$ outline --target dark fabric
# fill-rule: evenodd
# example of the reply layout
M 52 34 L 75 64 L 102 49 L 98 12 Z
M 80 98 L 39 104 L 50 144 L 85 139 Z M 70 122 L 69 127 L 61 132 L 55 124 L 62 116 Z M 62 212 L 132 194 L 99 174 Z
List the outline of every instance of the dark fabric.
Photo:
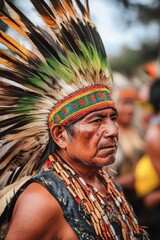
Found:
M 1 228 L 0 236 L 1 234 L 0 240 L 5 239 L 5 235 L 8 229 L 8 227 L 12 214 L 13 209 L 16 202 L 20 194 L 25 190 L 27 186 L 33 182 L 36 182 L 44 186 L 58 202 L 60 205 L 64 213 L 65 218 L 77 235 L 79 239 L 80 240 L 101 240 L 101 238 L 96 235 L 90 216 L 86 210 L 86 209 L 81 207 L 79 211 L 79 206 L 67 189 L 63 182 L 54 174 L 52 170 L 48 170 L 40 173 L 36 175 L 31 179 L 25 183 L 13 197 L 11 202 L 7 206 L 5 210 L 0 219 L 0 230 Z M 123 239 L 121 231 L 121 226 L 119 221 L 115 221 L 113 224 L 115 230 L 119 240 Z M 140 234 L 135 238 L 138 240 L 143 239 L 147 239 Z M 116 220 L 116 216 L 114 216 L 114 212 L 112 213 L 108 213 L 113 216 L 108 216 L 111 218 L 115 218 Z
M 149 234 L 151 240 L 159 240 L 160 238 L 160 204 L 158 204 L 155 206 L 151 208 L 147 208 L 144 203 L 144 199 L 142 198 L 140 199 L 139 200 L 139 209 L 138 216 L 139 222 L 142 226 L 146 226 L 147 227 L 147 231 Z
M 73 198 L 62 181 L 54 174 L 52 170 L 51 170 L 44 172 L 40 173 L 33 178 L 34 181 L 39 183 L 41 184 L 48 189 L 48 190 L 54 197 L 58 202 L 63 210 L 64 215 L 67 221 L 80 239 L 90 240 L 95 239 L 97 240 L 101 238 L 96 236 L 93 226 L 90 225 L 91 221 L 90 216 L 84 211 L 85 212 L 80 212 L 78 208 L 78 205 Z

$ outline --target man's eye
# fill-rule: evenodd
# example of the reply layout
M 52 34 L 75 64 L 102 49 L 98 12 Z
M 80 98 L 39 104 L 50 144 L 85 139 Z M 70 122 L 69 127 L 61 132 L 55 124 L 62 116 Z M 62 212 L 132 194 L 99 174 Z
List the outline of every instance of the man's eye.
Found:
M 117 116 L 113 116 L 115 117 L 111 117 L 112 121 L 117 121 Z
M 95 119 L 90 122 L 95 123 L 93 122 L 98 123 L 99 123 L 103 120 L 99 119 Z

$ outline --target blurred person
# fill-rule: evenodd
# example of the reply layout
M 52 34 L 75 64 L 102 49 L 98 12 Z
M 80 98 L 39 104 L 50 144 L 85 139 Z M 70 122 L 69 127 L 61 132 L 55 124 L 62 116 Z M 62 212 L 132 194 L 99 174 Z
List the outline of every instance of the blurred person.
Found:
M 144 68 L 145 76 L 143 81 L 138 88 L 138 102 L 137 107 L 138 105 L 137 112 L 137 116 L 138 120 L 137 124 L 139 127 L 140 132 L 143 137 L 144 137 L 148 128 L 149 123 L 153 113 L 152 111 L 152 107 L 149 101 L 149 96 L 150 88 L 154 80 L 157 78 L 160 67 L 158 59 L 157 61 L 151 61 L 146 64 L 145 64 Z
M 149 95 L 149 102 L 151 105 L 153 110 L 153 114 L 150 120 L 148 128 L 146 132 L 145 140 L 146 148 L 146 153 L 140 160 L 137 165 L 135 169 L 135 187 L 137 195 L 142 202 L 141 205 L 141 210 L 140 219 L 141 223 L 146 225 L 150 234 L 151 240 L 159 240 L 160 234 L 160 227 L 159 229 L 160 223 L 160 78 L 155 79 L 150 88 Z
M 140 134 L 138 129 L 135 124 L 134 119 L 136 107 L 135 104 L 137 100 L 137 89 L 133 85 L 133 84 L 129 82 L 127 78 L 121 77 L 119 74 L 114 77 L 115 82 L 113 90 L 113 95 L 119 115 L 117 120 L 119 128 L 119 137 L 118 148 L 116 157 L 116 161 L 111 167 L 115 172 L 114 177 L 114 181 L 118 184 L 122 186 L 125 195 L 130 204 L 131 204 L 136 212 L 138 211 L 137 200 L 135 191 L 134 186 L 134 174 L 135 166 L 137 162 L 142 155 L 144 151 L 144 142 Z
M 138 100 L 136 106 L 137 104 L 136 119 L 137 119 L 136 124 L 139 130 L 139 132 L 143 139 L 145 137 L 146 131 L 148 127 L 150 119 L 152 116 L 152 108 L 148 98 L 149 98 L 149 92 L 150 86 L 152 81 L 149 80 L 144 83 L 141 83 L 138 89 Z

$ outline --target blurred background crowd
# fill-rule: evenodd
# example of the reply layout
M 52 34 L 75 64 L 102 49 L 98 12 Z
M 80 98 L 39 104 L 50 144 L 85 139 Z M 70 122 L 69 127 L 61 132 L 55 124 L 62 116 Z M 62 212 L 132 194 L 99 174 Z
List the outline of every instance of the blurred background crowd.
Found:
M 119 114 L 118 120 L 119 128 L 119 145 L 116 162 L 107 169 L 113 177 L 114 181 L 122 186 L 125 195 L 127 199 L 132 205 L 141 225 L 145 226 L 150 235 L 151 240 L 160 240 L 160 0 L 154 0 L 90 0 L 90 7 L 93 19 L 97 26 L 104 41 L 113 72 L 114 80 L 113 95 Z M 43 24 L 38 17 L 34 13 L 32 6 L 25 1 L 15 0 L 14 2 L 26 11 L 26 13 L 35 24 Z M 0 28 L 3 29 L 13 36 L 17 34 L 6 27 L 4 23 L 0 22 Z M 20 42 L 30 47 L 29 43 L 24 41 L 20 36 L 16 35 Z M 0 0 L 0 9 L 5 8 L 2 0 Z M 1 44 L 0 48 L 5 48 Z

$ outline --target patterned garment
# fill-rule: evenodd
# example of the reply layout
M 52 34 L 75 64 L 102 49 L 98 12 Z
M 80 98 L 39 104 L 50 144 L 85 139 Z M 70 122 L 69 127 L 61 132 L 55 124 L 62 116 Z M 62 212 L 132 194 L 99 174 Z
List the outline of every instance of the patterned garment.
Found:
M 43 171 L 34 176 L 34 177 L 25 183 L 18 191 L 14 196 L 11 201 L 7 206 L 0 219 L 0 240 L 5 239 L 5 235 L 6 235 L 14 206 L 20 194 L 25 190 L 27 186 L 33 182 L 35 182 L 39 183 L 45 187 L 53 196 L 58 202 L 60 205 L 64 213 L 64 216 L 68 222 L 79 238 L 81 240 L 101 240 L 101 238 L 100 237 L 96 235 L 94 228 L 91 222 L 90 216 L 85 209 L 81 211 L 79 211 L 78 205 L 67 189 L 63 182 L 54 174 L 52 170 L 46 170 L 48 171 Z M 114 225 L 114 228 L 119 239 L 119 240 L 123 239 L 121 231 L 121 225 L 119 221 L 116 221 L 116 217 L 114 215 L 114 211 L 113 214 L 109 213 Z M 138 239 L 144 239 L 140 237 L 135 238 Z

